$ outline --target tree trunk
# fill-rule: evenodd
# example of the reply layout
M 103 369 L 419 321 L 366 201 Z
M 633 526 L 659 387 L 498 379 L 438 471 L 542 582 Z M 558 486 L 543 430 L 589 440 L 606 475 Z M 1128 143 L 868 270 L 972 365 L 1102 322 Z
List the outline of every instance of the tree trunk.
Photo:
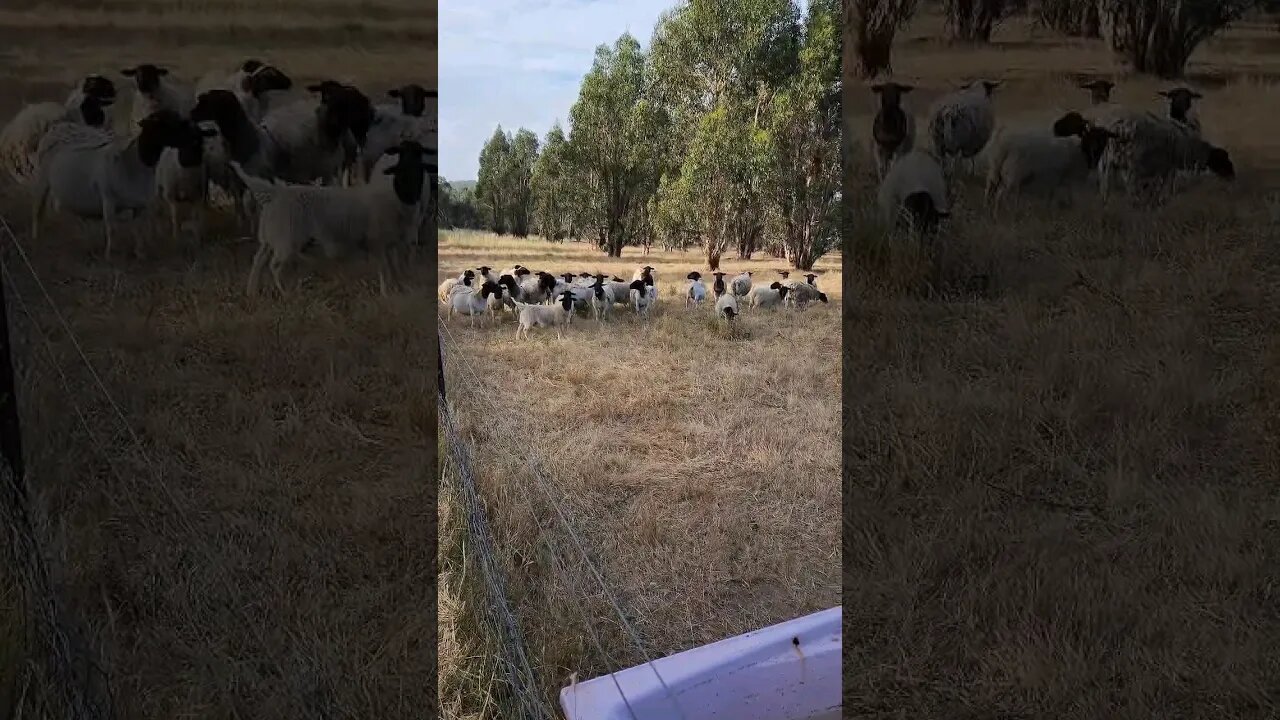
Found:
M 721 254 L 708 247 L 706 249 L 706 260 L 708 268 L 712 271 L 718 271 L 720 267 Z

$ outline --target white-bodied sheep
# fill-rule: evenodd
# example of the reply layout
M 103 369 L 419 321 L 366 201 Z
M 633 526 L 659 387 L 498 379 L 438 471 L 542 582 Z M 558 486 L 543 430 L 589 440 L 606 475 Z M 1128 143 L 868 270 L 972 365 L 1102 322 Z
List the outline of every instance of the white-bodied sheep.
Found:
M 528 331 L 535 327 L 556 327 L 557 337 L 563 337 L 563 330 L 573 312 L 574 301 L 571 293 L 565 292 L 558 296 L 555 304 L 548 306 L 516 302 L 518 317 L 517 339 L 523 336 L 528 338 Z
M 724 293 L 717 298 L 715 305 L 715 311 L 718 317 L 731 321 L 739 314 L 738 299 L 730 293 Z
M 931 106 L 928 125 L 935 155 L 949 166 L 954 159 L 972 160 L 985 148 L 995 128 L 995 114 L 991 97 L 995 89 L 1000 85 L 1000 81 L 976 80 L 962 89 L 942 96 Z
M 733 278 L 730 284 L 730 292 L 738 298 L 742 298 L 747 296 L 751 292 L 753 271 L 745 271 Z
M 192 87 L 174 77 L 167 68 L 148 63 L 121 70 L 124 77 L 134 78 L 136 90 L 131 111 L 131 120 L 136 123 L 156 112 L 163 110 L 170 110 L 182 116 L 188 115 L 195 104 L 195 94 Z
M 474 275 L 471 271 L 467 271 L 463 278 L 446 278 L 438 287 L 438 296 L 441 302 L 446 302 L 452 293 L 456 288 L 464 286 L 470 288 L 473 284 Z
M 361 247 L 380 257 L 379 280 L 381 294 L 387 294 L 387 280 L 400 286 L 394 262 L 395 250 L 411 243 L 420 219 L 422 185 L 426 180 L 426 167 L 423 148 L 412 141 L 404 143 L 388 152 L 387 163 L 375 165 L 374 182 L 352 188 L 272 184 L 245 174 L 234 162 L 231 166 L 255 197 L 261 209 L 258 226 L 259 247 L 249 277 L 248 294 L 256 294 L 261 270 L 269 264 L 277 290 L 284 294 L 280 272 L 314 240 L 329 257 L 336 257 Z
M 528 303 L 539 303 L 551 300 L 556 286 L 557 279 L 548 273 L 541 271 L 529 276 L 519 282 L 520 291 L 518 296 L 521 301 Z
M 116 139 L 112 134 L 75 123 L 64 122 L 53 125 L 41 140 L 36 152 L 35 199 L 31 237 L 38 240 L 40 223 L 50 202 L 57 209 L 80 217 L 102 219 L 106 245 L 105 256 L 110 257 L 113 235 L 113 223 L 121 211 L 128 210 L 137 216 L 147 209 L 156 197 L 155 172 L 161 155 L 166 148 L 179 148 L 191 141 L 190 124 L 176 113 L 166 110 L 147 117 L 140 124 L 139 133 L 131 138 Z M 136 233 L 137 253 L 141 254 L 142 234 Z
M 797 283 L 791 290 L 785 299 L 786 303 L 798 308 L 803 308 L 815 300 L 824 303 L 829 303 L 827 295 L 808 283 Z
M 700 306 L 707 296 L 707 289 L 701 278 L 701 273 L 694 271 L 686 275 L 689 282 L 685 295 L 685 304 L 687 308 L 689 305 Z
M 211 71 L 196 84 L 196 96 L 215 89 L 231 91 L 241 104 L 251 122 L 260 122 L 270 110 L 293 86 L 291 78 L 278 68 L 256 59 L 248 59 L 233 71 L 229 72 L 224 69 Z
M 470 319 L 473 326 L 476 317 L 484 315 L 494 316 L 491 310 L 491 300 L 495 294 L 500 294 L 502 289 L 494 283 L 486 282 L 477 287 L 458 286 L 453 289 L 448 298 L 448 313 L 451 318 L 455 314 L 467 315 Z
M 20 185 L 29 185 L 33 179 L 36 171 L 36 152 L 42 139 L 50 128 L 60 123 L 78 124 L 110 134 L 106 110 L 110 102 L 92 95 L 82 95 L 77 106 L 69 108 L 54 102 L 46 102 L 27 105 L 0 131 L 0 162 L 11 178 Z
M 899 158 L 894 162 L 879 189 L 877 198 L 882 221 L 889 227 L 895 228 L 905 219 L 913 230 L 923 236 L 930 236 L 935 231 L 940 220 L 949 215 L 947 184 L 941 165 L 933 155 L 923 149 L 917 149 Z
M 751 308 L 758 308 L 773 307 L 783 303 L 791 289 L 785 286 L 780 282 L 775 281 L 768 286 L 757 286 L 750 291 Z
M 1185 124 L 1151 112 L 1132 111 L 1116 118 L 1104 128 L 1110 135 L 1099 162 L 1099 188 L 1105 201 L 1120 187 L 1143 202 L 1158 203 L 1166 199 L 1178 172 L 1198 173 L 1207 170 L 1225 180 L 1233 180 L 1235 176 L 1234 164 L 1226 150 L 1208 143 Z
M 176 239 L 180 232 L 180 216 L 184 213 L 195 216 L 195 239 L 197 244 L 202 243 L 205 220 L 205 205 L 208 183 L 207 169 L 204 160 L 205 138 L 217 136 L 216 130 L 199 128 L 193 121 L 186 121 L 186 131 L 189 135 L 179 149 L 165 149 L 156 167 L 156 191 L 169 210 L 172 235 Z
M 364 144 L 373 116 L 372 106 L 367 97 L 354 87 L 329 81 L 307 86 L 307 90 L 320 96 L 320 101 L 302 100 L 273 109 L 262 121 L 262 127 L 280 149 L 274 171 L 278 177 L 292 183 L 311 183 L 318 180 L 323 184 L 336 184 L 343 170 L 349 163 L 349 154 Z
M 1084 185 L 1097 164 L 1107 144 L 1109 132 L 1102 128 L 1090 126 L 1079 113 L 1071 113 L 1055 124 L 1052 133 L 1039 128 L 1005 130 L 997 135 L 990 147 L 986 200 L 993 212 L 997 210 L 1009 193 L 1031 192 L 1047 195 L 1050 200 Z
M 630 301 L 630 283 L 615 277 L 611 277 L 610 280 L 604 283 L 612 294 L 615 304 L 628 304 Z
M 388 91 L 388 95 L 398 102 L 391 104 L 380 104 L 374 107 L 373 119 L 368 131 L 360 167 L 361 179 L 367 179 L 372 162 L 387 148 L 393 146 L 403 139 L 412 139 L 427 147 L 436 148 L 437 134 L 434 112 L 428 113 L 428 101 L 436 98 L 436 91 L 428 91 L 418 84 L 408 84 Z
M 632 280 L 629 286 L 629 295 L 631 304 L 638 314 L 649 315 L 652 309 L 657 302 L 657 289 L 655 285 L 648 284 L 642 279 Z
M 612 289 L 606 284 L 604 275 L 595 275 L 593 284 L 589 288 L 591 292 L 590 303 L 595 318 L 598 322 L 607 317 L 615 302 L 615 298 Z
M 914 86 L 889 82 L 872 85 L 872 91 L 880 97 L 880 107 L 874 118 L 872 130 L 873 151 L 878 177 L 883 178 L 894 158 L 911 151 L 915 141 L 915 121 L 913 113 L 901 106 L 902 96 L 912 91 Z

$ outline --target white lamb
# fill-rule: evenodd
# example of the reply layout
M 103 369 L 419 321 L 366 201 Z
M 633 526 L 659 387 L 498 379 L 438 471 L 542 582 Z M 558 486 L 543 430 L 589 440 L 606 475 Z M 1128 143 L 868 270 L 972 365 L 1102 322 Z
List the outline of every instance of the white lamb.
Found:
M 730 292 L 739 298 L 746 297 L 751 292 L 753 271 L 744 271 L 733 279 L 730 284 Z
M 956 159 L 972 161 L 983 149 L 991 138 L 995 125 L 995 115 L 991 97 L 994 90 L 1000 85 L 1000 81 L 975 80 L 960 90 L 942 96 L 931 106 L 928 123 L 934 151 L 948 166 Z
M 930 236 L 936 231 L 939 221 L 949 215 L 947 184 L 942 168 L 937 159 L 927 151 L 918 149 L 901 157 L 893 163 L 879 189 L 877 198 L 882 221 L 888 227 L 896 229 L 905 218 L 912 229 L 923 236 Z
M 181 148 L 192 139 L 189 123 L 174 112 L 166 110 L 151 115 L 140 122 L 140 133 L 130 138 L 116 139 L 112 134 L 75 123 L 63 122 L 52 126 L 40 141 L 36 154 L 37 169 L 34 184 L 35 203 L 32 225 L 32 240 L 39 239 L 39 226 L 50 202 L 59 210 L 81 217 L 102 219 L 106 245 L 105 256 L 110 257 L 114 222 L 121 211 L 128 210 L 136 217 L 149 208 L 156 196 L 155 173 L 161 155 L 166 148 Z M 141 253 L 142 235 L 136 233 L 137 253 Z
M 791 289 L 785 286 L 780 282 L 775 281 L 768 286 L 757 286 L 750 291 L 751 308 L 761 308 L 774 307 L 783 303 Z
M 500 294 L 502 289 L 494 283 L 486 282 L 475 288 L 464 286 L 458 286 L 453 289 L 448 298 L 448 313 L 450 317 L 456 314 L 469 316 L 472 327 L 475 323 L 475 318 L 486 315 L 493 318 L 492 301 L 494 296 Z
M 652 309 L 657 302 L 657 289 L 655 285 L 647 284 L 641 278 L 630 282 L 629 290 L 630 303 L 637 313 L 646 316 L 650 314 Z
M 555 327 L 559 338 L 563 338 L 563 330 L 573 312 L 574 301 L 571 293 L 566 292 L 561 294 L 553 305 L 538 305 L 516 302 L 518 317 L 517 340 L 522 336 L 528 338 L 528 331 L 534 327 Z
M 256 294 L 261 271 L 269 262 L 276 288 L 285 295 L 280 274 L 285 265 L 300 254 L 314 240 L 329 257 L 338 257 L 360 247 L 380 257 L 379 282 L 381 294 L 386 295 L 388 279 L 398 287 L 400 283 L 394 261 L 395 250 L 412 243 L 421 214 L 421 188 L 427 175 L 424 152 L 420 145 L 407 140 L 386 155 L 387 165 L 376 165 L 372 184 L 353 187 L 275 185 L 247 175 L 233 162 L 232 167 L 254 195 L 261 208 L 258 226 L 259 247 L 249 277 L 248 294 Z M 389 159 L 398 159 L 393 166 Z

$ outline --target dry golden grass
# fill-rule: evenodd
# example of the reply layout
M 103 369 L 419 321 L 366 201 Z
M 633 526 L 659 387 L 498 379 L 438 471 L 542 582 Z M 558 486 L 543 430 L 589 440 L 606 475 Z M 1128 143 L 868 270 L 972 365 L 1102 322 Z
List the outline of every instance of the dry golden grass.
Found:
M 859 223 L 851 238 L 844 336 L 861 339 L 845 346 L 845 713 L 847 717 L 1272 718 L 1280 714 L 1280 619 L 1277 420 L 1280 410 L 1280 260 L 1276 182 L 1280 151 L 1274 132 L 1280 97 L 1273 80 L 1280 58 L 1250 49 L 1252 28 L 1210 42 L 1189 69 L 1207 95 L 1199 111 L 1208 136 L 1231 151 L 1240 177 L 1231 188 L 1210 179 L 1190 189 L 1157 214 L 1088 202 L 1060 211 L 1027 201 L 996 223 L 985 216 L 977 182 L 966 183 L 939 258 L 943 296 L 925 300 L 911 291 L 929 264 L 910 248 L 885 249 L 875 232 Z M 993 48 L 959 49 L 908 37 L 895 53 L 898 74 L 922 85 L 910 101 L 921 124 L 930 99 L 944 88 L 974 75 L 1007 78 L 995 101 L 1000 122 L 1041 122 L 1088 99 L 1064 75 L 1110 66 L 1100 44 L 1030 36 L 1014 24 Z M 1115 100 L 1156 108 L 1156 82 L 1122 76 Z M 871 125 L 871 92 L 854 90 L 854 102 L 866 103 L 854 131 L 865 139 Z M 980 296 L 957 289 L 972 274 L 987 274 L 992 287 Z M 864 187 L 860 218 L 873 191 L 870 166 L 861 160 L 854 169 Z
M 84 643 L 110 678 L 119 717 L 420 718 L 435 696 L 433 427 L 434 343 L 425 318 L 432 305 L 434 274 L 426 265 L 412 270 L 418 290 L 385 300 L 378 297 L 372 263 L 320 264 L 301 291 L 287 299 L 245 300 L 244 286 L 253 246 L 235 242 L 226 218 L 211 226 L 206 248 L 189 248 L 165 238 L 151 244 L 144 261 L 121 254 L 104 263 L 100 227 L 55 217 L 39 246 L 28 240 L 30 204 L 18 189 L 0 184 L 0 212 L 15 226 L 31 260 L 146 449 L 134 445 L 83 367 L 15 249 L 5 247 L 4 264 L 18 279 L 9 294 L 27 462 L 57 586 Z M 75 79 L 89 72 L 109 72 L 148 58 L 171 64 L 187 78 L 263 54 L 302 81 L 339 69 L 372 92 L 409 80 L 435 86 L 434 4 L 377 2 L 382 9 L 408 11 L 410 34 L 383 37 L 351 30 L 388 21 L 361 17 L 354 3 L 283 1 L 268 3 L 184 3 L 159 32 L 128 3 L 7 3 L 0 20 L 0 116 L 7 120 L 25 99 L 62 99 Z M 0 659 L 24 656 L 20 597 L 5 594 L 0 625 Z M 0 706 L 11 707 L 22 689 L 16 663 L 0 662 Z M 276 24 L 248 36 L 230 37 L 227 28 L 278 13 Z M 51 335 L 54 355 L 70 377 L 68 395 L 46 354 L 37 327 Z M 39 717 L 38 686 L 25 688 L 24 717 Z M 68 404 L 83 407 L 101 452 L 97 452 Z M 34 324 L 18 309 L 17 294 L 32 308 Z M 42 25 L 36 10 L 56 19 Z
M 464 430 L 474 438 L 481 484 L 511 583 L 512 598 L 549 703 L 575 671 L 582 680 L 641 662 L 644 658 L 622 629 L 545 500 L 533 490 L 527 455 L 541 460 L 554 484 L 552 491 L 579 528 L 591 555 L 654 656 L 664 655 L 835 605 L 839 598 L 837 447 L 840 272 L 838 258 L 828 254 L 815 269 L 832 302 L 803 310 L 745 312 L 745 336 L 729 337 L 720 331 L 709 306 L 685 311 L 679 292 L 689 270 L 706 268 L 697 254 L 627 250 L 623 259 L 607 259 L 588 244 L 520 240 L 473 233 L 448 233 L 440 241 L 440 280 L 481 264 L 502 268 L 517 262 L 535 270 L 605 272 L 628 278 L 642 264 L 654 265 L 662 302 L 647 323 L 625 309 L 603 326 L 577 317 L 561 341 L 553 331 L 534 331 L 532 340 L 515 341 L 515 321 L 508 316 L 499 326 L 471 328 L 463 317 L 447 323 L 447 386 Z M 441 693 L 449 717 L 486 717 L 475 703 L 461 699 L 476 680 L 455 657 L 485 653 L 449 639 L 458 620 L 442 596 Z M 785 260 L 727 260 L 724 270 L 753 269 L 758 280 L 772 281 Z M 442 559 L 441 588 L 459 583 L 460 565 Z M 601 657 L 584 622 L 595 628 L 612 657 Z M 447 496 L 442 501 L 442 534 L 448 525 Z

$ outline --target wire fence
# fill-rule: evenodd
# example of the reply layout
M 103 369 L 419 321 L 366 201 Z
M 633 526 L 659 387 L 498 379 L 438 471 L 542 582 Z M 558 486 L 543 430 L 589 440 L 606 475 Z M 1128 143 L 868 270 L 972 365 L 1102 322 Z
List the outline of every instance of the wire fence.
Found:
M 454 474 L 467 516 L 468 547 L 475 563 L 483 569 L 484 600 L 491 617 L 491 630 L 499 640 L 500 664 L 505 668 L 509 687 L 522 697 L 528 688 L 537 696 L 538 678 L 520 634 L 519 624 L 508 603 L 509 591 L 499 560 L 493 553 L 495 541 L 478 492 L 469 443 L 459 433 L 455 416 L 459 394 L 455 384 L 452 407 L 444 402 L 446 367 L 454 372 L 455 381 L 464 381 L 468 387 L 465 406 L 482 415 L 503 412 L 490 391 L 466 362 L 445 362 L 460 344 L 443 320 L 440 324 L 440 406 L 441 426 L 456 466 L 466 468 Z M 596 562 L 592 559 L 581 533 L 555 490 L 557 486 L 537 452 L 526 446 L 523 459 L 532 483 L 513 483 L 522 489 L 524 502 L 539 530 L 539 541 L 550 560 L 550 569 L 558 582 L 573 594 L 582 627 L 599 656 L 612 667 L 617 668 L 616 658 L 587 610 L 589 597 L 603 596 L 623 634 L 645 660 L 645 665 L 655 675 L 669 703 L 662 716 L 682 720 L 687 717 L 676 696 L 654 663 L 654 659 Z M 640 717 L 615 675 L 609 675 L 632 720 Z M 520 711 L 534 713 L 524 717 L 546 718 L 545 708 Z
M 69 720 L 108 720 L 114 717 L 115 705 L 108 676 L 59 592 L 49 562 L 49 524 L 28 486 L 28 476 L 21 456 L 14 375 L 9 361 L 15 336 L 7 302 L 0 302 L 0 321 L 4 322 L 6 403 L 13 416 L 4 423 L 5 460 L 0 463 L 0 475 L 5 493 L 0 508 L 8 552 L 5 565 L 9 583 L 17 595 L 9 621 L 21 627 L 8 697 L 10 717 Z M 12 297 L 17 311 L 25 318 L 28 329 L 37 336 L 71 406 L 83 428 L 88 432 L 88 422 L 70 387 L 66 372 L 55 356 L 51 340 L 22 294 L 7 263 L 0 261 L 0 275 L 4 276 L 0 298 Z M 21 247 L 6 221 L 0 218 L 0 242 L 12 248 Z M 26 264 L 38 283 L 34 268 Z

